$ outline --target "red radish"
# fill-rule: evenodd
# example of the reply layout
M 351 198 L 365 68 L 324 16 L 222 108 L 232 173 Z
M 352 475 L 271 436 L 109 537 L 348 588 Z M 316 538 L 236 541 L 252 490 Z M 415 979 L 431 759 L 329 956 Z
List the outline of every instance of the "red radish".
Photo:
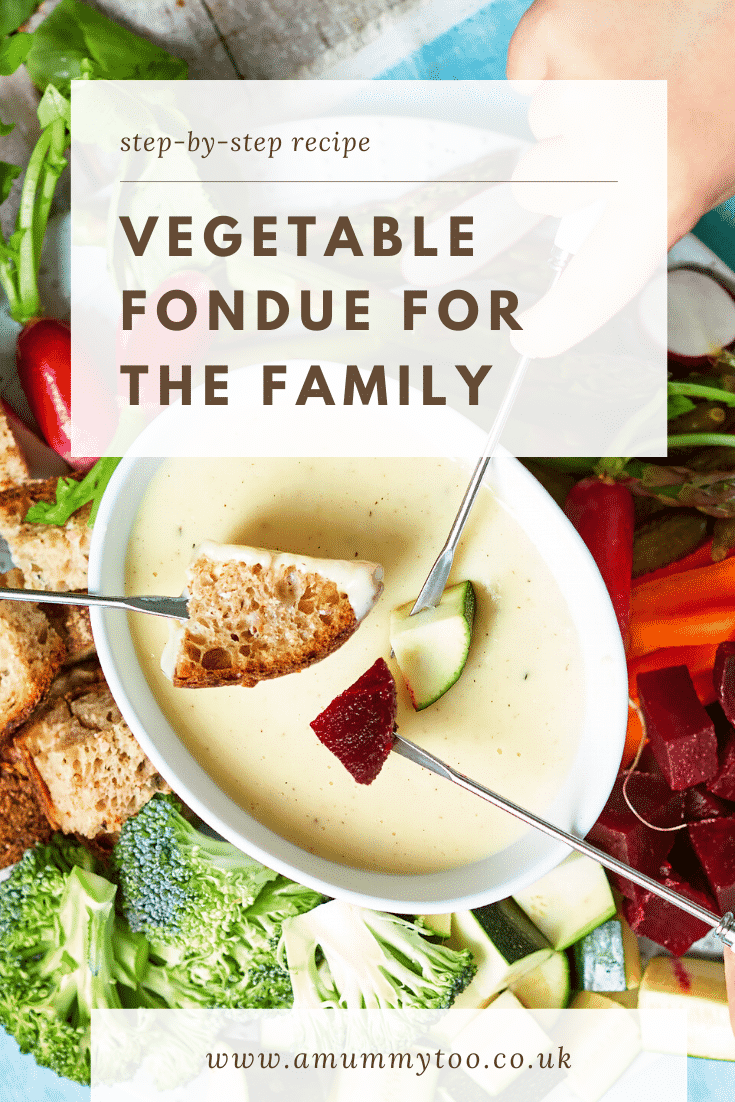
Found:
M 629 489 L 617 483 L 608 484 L 591 476 L 571 487 L 563 510 L 582 538 L 596 563 L 608 590 L 618 622 L 624 643 L 628 642 L 632 577 L 633 535 L 635 521 L 633 499 Z
M 332 701 L 328 706 L 310 725 L 324 745 L 335 754 L 358 783 L 369 784 L 376 778 L 387 758 L 393 745 L 397 704 L 395 681 L 385 661 L 381 657 L 355 683 Z
M 97 457 L 74 457 L 71 452 L 71 335 L 68 325 L 54 318 L 37 318 L 29 322 L 19 334 L 16 349 L 16 359 L 19 378 L 30 407 L 46 441 L 63 459 L 76 469 L 87 470 L 97 461 Z
M 735 345 L 735 295 L 710 273 L 694 269 L 679 268 L 671 271 L 668 277 L 668 349 L 670 357 L 690 370 L 697 367 L 706 367 L 710 358 L 717 355 L 720 350 Z

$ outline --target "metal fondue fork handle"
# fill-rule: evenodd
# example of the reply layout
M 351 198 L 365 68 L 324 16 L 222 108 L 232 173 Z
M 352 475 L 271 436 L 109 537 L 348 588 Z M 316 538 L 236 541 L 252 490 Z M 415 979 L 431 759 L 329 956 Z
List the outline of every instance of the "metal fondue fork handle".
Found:
M 483 453 L 477 464 L 445 543 L 431 569 L 411 611 L 412 616 L 426 609 L 436 607 L 439 603 L 452 567 L 455 552 L 478 491 L 524 379 L 531 357 L 522 356 L 516 366 L 488 435 Z M 561 220 L 549 262 L 555 272 L 550 287 L 555 285 L 567 265 L 599 219 L 604 204 L 597 202 L 567 216 Z
M 102 596 L 93 594 L 76 592 L 40 591 L 24 589 L 0 588 L 0 598 L 16 601 L 30 601 L 39 603 L 84 606 L 98 606 L 139 612 L 181 620 L 187 620 L 189 616 L 187 605 L 188 598 L 149 595 L 124 597 L 114 596 Z
M 568 833 L 495 793 L 457 771 L 430 753 L 395 733 L 392 750 L 401 756 L 439 775 L 507 812 L 527 824 L 598 862 L 605 867 L 623 876 L 712 927 L 717 937 L 725 944 L 735 949 L 735 917 L 729 912 L 722 918 L 591 845 L 582 839 Z

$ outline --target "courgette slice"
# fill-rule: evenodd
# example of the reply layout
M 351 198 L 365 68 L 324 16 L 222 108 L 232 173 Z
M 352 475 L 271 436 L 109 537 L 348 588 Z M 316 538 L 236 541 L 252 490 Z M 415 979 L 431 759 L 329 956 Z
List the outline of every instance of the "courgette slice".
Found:
M 685 1010 L 687 1014 L 687 1055 L 714 1059 L 735 1061 L 735 1040 L 730 1024 L 723 962 L 690 958 L 673 958 L 660 956 L 652 959 L 644 971 L 639 990 L 638 1006 L 640 1011 L 657 1010 Z M 666 1015 L 641 1013 L 641 1021 L 644 1047 L 653 1051 L 682 1053 L 675 1031 L 665 1027 Z
M 617 909 L 605 871 L 599 863 L 575 851 L 559 865 L 534 884 L 512 896 L 556 950 L 563 950 L 612 917 Z
M 538 966 L 554 952 L 547 940 L 512 899 L 506 899 L 469 911 L 456 912 L 452 917 L 452 929 L 449 945 L 455 949 L 470 949 L 478 969 L 474 979 L 453 1003 L 453 1009 L 485 1006 L 490 997 L 510 985 L 514 980 Z
M 514 1067 L 510 1058 L 515 1053 L 533 1054 L 534 1060 L 537 1053 L 551 1053 L 553 1046 L 548 1036 L 533 1017 L 510 991 L 506 990 L 495 999 L 490 1006 L 473 1019 L 467 1027 L 456 1036 L 452 1044 L 452 1051 L 461 1055 L 463 1064 L 468 1075 L 492 1097 L 502 1093 L 527 1070 L 527 1059 Z M 492 1037 L 492 1052 L 501 1054 L 501 1062 L 481 1060 L 473 1069 L 468 1058 L 471 1054 L 488 1052 L 488 1042 Z M 498 1011 L 506 1012 L 495 1017 Z
M 571 988 L 569 962 L 565 953 L 556 952 L 535 968 L 517 979 L 510 985 L 510 989 L 527 1009 L 564 1009 L 569 1001 Z
M 565 1030 L 567 1050 L 573 1055 L 568 1073 L 568 1083 L 574 1093 L 587 1102 L 597 1102 L 622 1075 L 641 1051 L 641 1033 L 638 1022 L 638 1015 L 630 1012 L 611 999 L 594 992 L 579 992 L 570 1005 L 570 1009 L 589 1012 L 582 1014 L 574 1015 L 569 1033 Z M 594 1010 L 607 1010 L 606 1014 L 591 1013 Z
M 637 986 L 640 976 L 640 959 L 637 941 L 622 918 L 614 917 L 596 928 L 573 946 L 576 986 L 586 991 L 608 992 L 621 991 Z

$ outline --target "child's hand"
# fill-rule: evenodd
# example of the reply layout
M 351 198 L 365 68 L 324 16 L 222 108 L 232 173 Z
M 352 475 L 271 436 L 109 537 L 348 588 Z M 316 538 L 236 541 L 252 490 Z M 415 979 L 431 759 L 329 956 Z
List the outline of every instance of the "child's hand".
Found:
M 666 80 L 668 84 L 668 235 L 669 247 L 692 228 L 703 214 L 735 193 L 735 97 L 732 84 L 732 56 L 735 39 L 735 0 L 686 0 L 674 6 L 670 0 L 535 0 L 517 27 L 510 44 L 506 74 L 511 79 L 611 79 Z

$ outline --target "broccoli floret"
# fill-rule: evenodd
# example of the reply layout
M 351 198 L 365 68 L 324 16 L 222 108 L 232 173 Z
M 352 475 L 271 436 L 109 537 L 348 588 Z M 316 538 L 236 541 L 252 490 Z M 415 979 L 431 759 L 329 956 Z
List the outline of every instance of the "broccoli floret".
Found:
M 283 920 L 319 905 L 323 898 L 320 893 L 301 886 L 280 875 L 262 889 L 254 902 L 246 907 L 233 907 L 228 922 L 219 928 L 217 945 L 202 949 L 197 944 L 183 948 L 179 942 L 156 943 L 140 982 L 145 1005 L 191 1008 L 266 1009 L 288 1008 L 294 1003 L 289 973 L 277 957 Z
M 265 886 L 253 902 L 239 915 L 235 931 L 235 948 L 249 953 L 254 950 L 276 952 L 281 938 L 283 922 L 287 919 L 311 910 L 322 902 L 324 897 L 316 891 L 298 884 L 279 874 L 275 880 Z
M 217 949 L 222 943 L 223 928 L 231 921 L 233 912 L 252 903 L 264 885 L 277 875 L 227 842 L 209 837 L 198 830 L 184 818 L 171 797 L 157 795 L 124 824 L 113 853 L 123 894 L 124 911 L 132 930 L 143 931 L 153 944 L 175 944 L 183 948 Z
M 459 951 L 431 942 L 420 928 L 402 918 L 354 906 L 334 900 L 283 923 L 283 946 L 293 986 L 295 1010 L 328 1007 L 347 1009 L 447 1009 L 477 971 L 468 950 Z
M 157 795 L 124 825 L 113 854 L 122 890 L 124 911 L 132 929 L 143 932 L 150 942 L 150 957 L 140 982 L 139 1000 L 147 1007 L 252 1009 L 290 1007 L 293 1000 L 289 975 L 276 956 L 283 920 L 319 905 L 323 896 L 267 869 L 226 842 L 206 836 L 185 820 L 171 798 Z
M 91 1009 L 113 1009 L 121 1006 L 117 984 L 122 972 L 112 945 L 114 941 L 121 958 L 132 955 L 123 947 L 130 931 L 114 917 L 116 886 L 93 870 L 95 862 L 87 851 L 57 834 L 50 843 L 28 851 L 7 880 L 0 884 L 0 1023 L 16 1038 L 22 1051 L 32 1053 L 38 1063 L 79 1082 L 89 1083 Z M 136 943 L 133 955 L 141 959 L 141 945 Z

